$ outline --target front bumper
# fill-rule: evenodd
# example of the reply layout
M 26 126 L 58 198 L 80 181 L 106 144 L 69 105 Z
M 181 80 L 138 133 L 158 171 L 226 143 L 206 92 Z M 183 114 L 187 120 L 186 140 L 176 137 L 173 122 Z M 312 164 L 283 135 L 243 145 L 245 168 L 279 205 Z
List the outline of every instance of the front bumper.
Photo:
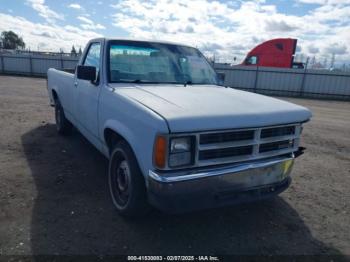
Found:
M 289 176 L 294 162 L 294 157 L 282 157 L 284 158 L 273 159 L 256 162 L 210 169 L 191 171 L 186 171 L 167 173 L 157 173 L 153 171 L 149 171 L 148 178 L 148 193 L 150 203 L 157 208 L 167 212 L 174 213 L 183 212 L 200 209 L 217 207 L 258 200 L 277 195 L 286 189 L 290 185 L 291 179 Z

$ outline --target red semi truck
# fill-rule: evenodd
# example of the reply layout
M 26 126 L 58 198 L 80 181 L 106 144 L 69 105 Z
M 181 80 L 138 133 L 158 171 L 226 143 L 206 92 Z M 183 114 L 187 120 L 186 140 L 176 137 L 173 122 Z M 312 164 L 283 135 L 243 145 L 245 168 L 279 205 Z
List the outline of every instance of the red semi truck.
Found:
M 297 40 L 298 39 L 284 38 L 275 39 L 269 40 L 260 44 L 254 48 L 249 52 L 241 65 L 250 66 L 264 66 L 268 67 L 291 68 L 304 68 L 304 64 L 299 62 L 294 62 L 294 55 L 296 50 Z

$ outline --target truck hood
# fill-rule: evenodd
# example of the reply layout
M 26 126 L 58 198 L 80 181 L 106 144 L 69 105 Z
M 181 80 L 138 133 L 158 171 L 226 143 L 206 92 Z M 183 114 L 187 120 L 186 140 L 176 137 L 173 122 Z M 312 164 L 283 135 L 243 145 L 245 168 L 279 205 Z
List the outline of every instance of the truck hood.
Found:
M 171 132 L 184 132 L 199 131 L 255 127 L 294 123 L 307 121 L 311 116 L 311 112 L 304 107 L 277 99 L 257 94 L 219 86 L 209 85 L 187 85 L 186 87 L 182 85 L 132 85 L 134 86 L 118 87 L 115 90 L 125 96 L 140 103 L 163 117 L 167 122 Z

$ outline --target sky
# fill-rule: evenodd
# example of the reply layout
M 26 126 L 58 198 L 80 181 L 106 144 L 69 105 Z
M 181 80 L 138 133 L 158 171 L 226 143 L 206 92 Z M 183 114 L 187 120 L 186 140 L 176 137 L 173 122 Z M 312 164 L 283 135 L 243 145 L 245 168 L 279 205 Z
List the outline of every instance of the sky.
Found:
M 186 44 L 197 47 L 208 56 L 214 56 L 220 60 L 233 62 L 235 56 L 239 63 L 249 50 L 263 41 L 274 38 L 298 38 L 298 54 L 301 59 L 316 57 L 317 61 L 322 62 L 335 54 L 336 64 L 350 63 L 350 0 L 234 0 L 230 1 L 190 0 L 62 0 L 0 0 L 0 31 L 11 30 L 20 35 L 31 50 L 50 51 L 70 51 L 73 45 L 84 48 L 88 40 L 97 37 L 106 37 L 165 40 Z

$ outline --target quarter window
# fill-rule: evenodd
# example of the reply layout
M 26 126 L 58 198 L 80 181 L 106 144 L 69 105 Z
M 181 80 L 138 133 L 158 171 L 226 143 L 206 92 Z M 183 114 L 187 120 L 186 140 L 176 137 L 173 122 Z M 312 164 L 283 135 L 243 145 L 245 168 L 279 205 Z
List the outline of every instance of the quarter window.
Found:
M 84 62 L 83 65 L 96 67 L 96 80 L 100 79 L 99 78 L 100 62 L 100 53 L 101 47 L 100 43 L 92 43 L 90 46 Z

